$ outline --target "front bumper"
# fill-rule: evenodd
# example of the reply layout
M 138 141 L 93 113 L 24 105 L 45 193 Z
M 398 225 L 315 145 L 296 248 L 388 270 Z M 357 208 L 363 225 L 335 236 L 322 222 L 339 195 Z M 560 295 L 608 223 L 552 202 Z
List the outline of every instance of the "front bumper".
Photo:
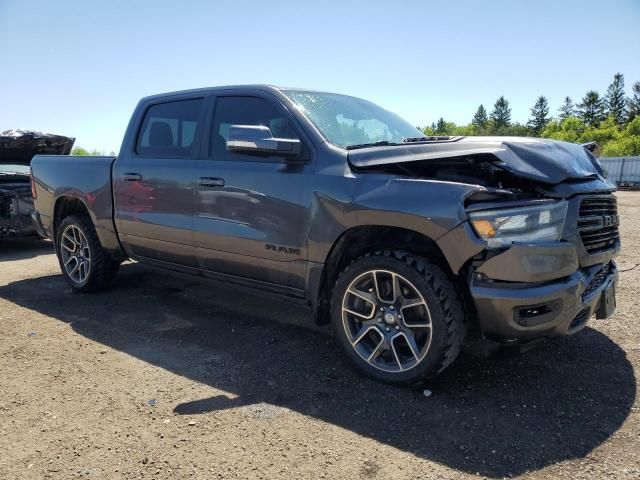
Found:
M 32 222 L 30 215 L 33 209 L 33 202 L 30 196 L 30 188 L 27 196 L 24 189 L 18 190 L 0 190 L 0 238 L 7 237 L 20 237 L 33 235 L 37 232 Z
M 608 191 L 592 193 L 590 189 L 570 198 L 561 242 L 515 242 L 508 247 L 492 249 L 479 239 L 468 222 L 464 222 L 436 241 L 453 272 L 466 278 L 470 295 L 476 310 L 476 325 L 484 337 L 506 344 L 527 343 L 542 339 L 572 334 L 582 329 L 593 315 L 604 319 L 615 312 L 615 292 L 618 276 L 613 258 L 620 252 L 620 241 L 616 223 L 610 223 L 618 218 L 615 198 Z
M 489 282 L 475 276 L 470 283 L 470 292 L 475 304 L 479 327 L 486 338 L 502 343 L 511 344 L 525 343 L 544 338 L 558 337 L 572 334 L 582 329 L 595 313 L 600 318 L 611 315 L 615 307 L 605 308 L 602 302 L 613 301 L 618 275 L 615 264 L 612 259 L 610 262 L 578 270 L 565 278 L 540 284 L 516 284 L 508 282 Z

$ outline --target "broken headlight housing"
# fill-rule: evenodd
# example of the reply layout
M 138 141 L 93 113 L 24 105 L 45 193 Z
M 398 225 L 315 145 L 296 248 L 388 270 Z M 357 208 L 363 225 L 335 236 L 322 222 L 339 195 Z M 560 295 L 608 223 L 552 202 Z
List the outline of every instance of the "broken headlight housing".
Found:
M 487 242 L 489 246 L 502 246 L 517 242 L 552 241 L 560 240 L 563 231 L 567 210 L 567 201 L 547 202 L 537 205 L 499 209 L 475 211 L 469 213 L 470 221 L 477 235 Z

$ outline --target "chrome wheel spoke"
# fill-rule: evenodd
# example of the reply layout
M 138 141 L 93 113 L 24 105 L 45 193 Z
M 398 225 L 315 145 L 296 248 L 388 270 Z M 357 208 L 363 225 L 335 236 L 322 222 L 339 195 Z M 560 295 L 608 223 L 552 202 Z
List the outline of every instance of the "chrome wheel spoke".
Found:
M 400 283 L 400 276 L 392 273 L 393 290 L 394 302 L 398 303 L 400 299 L 404 299 L 402 292 L 402 289 Z
M 365 338 L 372 329 L 376 328 L 372 326 L 363 326 L 358 332 L 352 341 L 351 340 L 352 345 L 356 346 L 359 343 Z
M 375 305 L 374 307 L 369 314 L 366 314 L 349 309 L 345 307 L 343 310 L 344 311 L 350 314 L 358 317 L 365 320 L 369 320 L 370 319 L 374 316 L 375 312 Z
M 347 293 L 343 302 L 343 306 L 344 310 L 351 314 L 363 319 L 367 320 L 371 319 L 375 315 L 376 309 L 376 304 L 375 297 L 369 292 L 362 291 L 354 288 L 347 289 Z M 368 304 L 369 308 L 368 312 L 356 311 L 353 307 L 346 306 L 348 303 L 347 295 L 352 295 Z
M 404 298 L 401 304 L 401 308 L 402 310 L 415 307 L 422 305 L 425 305 L 425 302 L 419 299 L 408 299 Z
M 392 340 L 390 344 L 393 355 L 394 358 L 400 371 L 404 370 L 403 369 L 403 366 L 399 356 L 395 345 L 395 341 Z
M 84 279 L 86 275 L 86 265 L 85 261 L 80 262 L 80 266 L 78 274 L 79 281 L 82 282 Z
M 381 339 L 379 343 L 371 352 L 371 353 L 367 359 L 369 362 L 373 362 L 379 358 L 382 353 L 388 349 L 388 347 L 387 342 L 386 342 L 384 337 L 381 337 Z
M 400 310 L 404 324 L 408 328 L 431 328 L 431 319 L 428 307 L 425 301 L 421 299 L 407 299 L 405 298 L 401 305 Z M 426 315 L 420 315 L 422 312 L 414 310 L 422 306 Z
M 393 304 L 395 300 L 395 281 L 394 283 L 395 274 L 391 272 L 385 271 L 376 271 L 378 270 L 372 272 L 374 287 L 377 299 L 377 301 L 383 304 Z M 388 298 L 385 291 L 384 292 L 385 282 L 389 282 L 389 279 L 384 277 L 390 277 L 391 289 L 390 294 L 392 298 Z
M 88 275 L 89 267 L 89 261 L 87 260 L 86 259 L 83 263 L 83 269 L 84 273 L 83 277 L 81 281 L 84 281 Z
M 368 349 L 364 344 L 366 339 L 371 345 L 371 333 L 378 337 L 377 343 L 370 350 L 372 351 L 368 355 L 368 360 L 375 360 L 384 349 L 385 342 L 385 337 L 379 329 L 374 325 L 368 324 L 370 325 L 363 325 L 356 335 L 353 340 L 350 340 L 353 347 L 358 351 L 364 347 Z M 363 344 L 362 347 L 358 345 Z
M 67 273 L 71 276 L 72 276 L 79 270 L 81 263 L 78 261 L 76 261 L 76 263 L 74 267 Z
M 71 233 L 73 237 L 73 241 L 76 246 L 80 246 L 81 245 L 81 241 L 79 240 L 78 235 L 77 228 L 72 226 Z
M 412 332 L 408 334 L 403 332 L 398 336 L 403 338 L 416 361 L 419 360 L 419 348 L 416 342 L 415 337 Z
M 64 249 L 71 253 L 75 253 L 76 248 L 74 243 L 73 245 L 72 243 L 72 247 L 74 248 L 71 248 L 63 241 L 61 245 Z
M 369 303 L 375 307 L 376 305 L 376 298 L 372 293 L 359 290 L 358 290 L 354 288 L 347 289 L 347 293 L 354 295 L 363 300 Z
M 64 248 L 70 252 L 74 253 L 77 249 L 77 245 L 75 239 L 69 236 L 68 234 L 64 233 L 62 237 L 62 241 L 61 243 Z M 72 248 L 69 247 L 71 246 Z
M 382 301 L 380 291 L 378 279 L 376 270 L 373 273 L 372 271 L 373 282 L 376 294 L 377 300 Z

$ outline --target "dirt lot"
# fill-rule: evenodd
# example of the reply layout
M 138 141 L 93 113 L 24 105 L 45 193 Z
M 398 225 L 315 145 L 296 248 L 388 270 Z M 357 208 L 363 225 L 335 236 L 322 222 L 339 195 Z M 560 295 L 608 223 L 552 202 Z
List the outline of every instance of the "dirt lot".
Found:
M 554 342 L 515 358 L 489 359 L 468 352 L 441 378 L 429 385 L 434 395 L 381 385 L 355 374 L 333 341 L 321 332 L 299 327 L 310 320 L 303 310 L 236 292 L 230 287 L 156 273 L 133 263 L 124 266 L 114 289 L 95 295 L 73 295 L 60 276 L 50 242 L 38 241 L 0 243 L 0 478 L 399 478 L 448 478 L 524 476 L 532 478 L 640 478 L 640 428 L 636 378 L 640 365 L 640 267 L 620 274 L 617 315 L 609 321 L 591 321 L 590 327 L 573 337 Z M 622 270 L 640 263 L 640 193 L 620 193 L 624 250 L 618 261 Z

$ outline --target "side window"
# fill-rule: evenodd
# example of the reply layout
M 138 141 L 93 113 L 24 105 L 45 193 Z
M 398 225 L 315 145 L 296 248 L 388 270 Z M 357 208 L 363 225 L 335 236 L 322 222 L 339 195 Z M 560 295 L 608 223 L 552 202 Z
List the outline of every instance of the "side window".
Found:
M 210 150 L 213 158 L 217 160 L 248 160 L 247 155 L 227 151 L 226 143 L 230 125 L 260 125 L 269 127 L 274 137 L 291 139 L 298 137 L 283 113 L 265 99 L 254 97 L 228 97 L 217 97 L 214 114 Z
M 190 157 L 198 128 L 200 116 L 204 100 L 200 98 L 162 103 L 151 106 L 146 112 L 138 138 L 136 152 L 141 155 L 150 156 L 183 157 Z

